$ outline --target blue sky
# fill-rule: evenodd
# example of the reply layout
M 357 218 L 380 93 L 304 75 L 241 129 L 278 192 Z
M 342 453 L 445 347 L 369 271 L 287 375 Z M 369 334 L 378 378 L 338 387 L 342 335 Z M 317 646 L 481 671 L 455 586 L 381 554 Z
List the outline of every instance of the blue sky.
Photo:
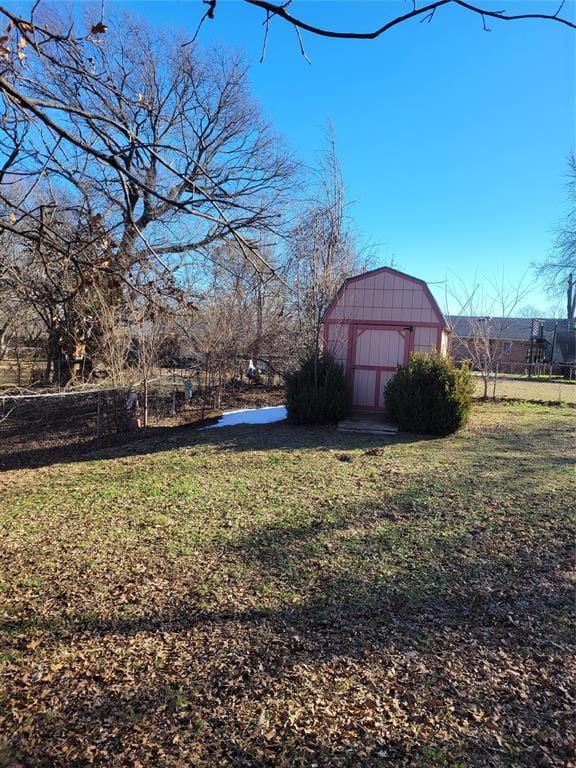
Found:
M 263 37 L 262 12 L 237 0 L 218 0 L 215 20 L 205 23 L 199 40 L 244 50 L 250 63 L 253 92 L 273 125 L 302 160 L 310 163 L 323 144 L 323 133 L 329 120 L 333 125 L 353 217 L 363 241 L 375 243 L 376 263 L 393 257 L 397 267 L 437 284 L 454 273 L 469 282 L 477 275 L 514 282 L 551 249 L 554 227 L 567 209 L 566 158 L 576 145 L 576 32 L 544 21 L 490 22 L 491 32 L 483 32 L 481 20 L 461 9 L 440 9 L 431 23 L 408 22 L 375 41 L 333 41 L 302 34 L 311 66 L 301 57 L 293 28 L 278 20 L 272 21 L 265 62 L 259 65 Z M 410 7 L 411 0 L 362 2 L 293 0 L 291 11 L 313 22 L 344 29 L 376 27 L 385 19 Z M 204 7 L 198 0 L 105 1 L 105 10 L 124 8 L 158 24 L 194 31 Z M 558 4 L 541 0 L 509 0 L 497 6 L 487 0 L 494 8 L 555 10 Z M 549 303 L 538 286 L 524 302 L 545 306 Z M 565 14 L 576 18 L 576 2 L 567 0 Z M 434 290 L 441 300 L 442 286 Z

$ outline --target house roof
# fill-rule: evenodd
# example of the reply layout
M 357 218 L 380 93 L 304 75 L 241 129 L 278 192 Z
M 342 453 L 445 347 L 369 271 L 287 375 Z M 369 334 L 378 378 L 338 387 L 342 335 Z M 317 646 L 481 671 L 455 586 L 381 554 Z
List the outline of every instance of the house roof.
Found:
M 521 341 L 530 341 L 536 323 L 536 333 L 538 333 L 538 324 L 543 323 L 545 332 L 553 332 L 556 322 L 561 326 L 566 325 L 566 321 L 560 321 L 550 318 L 540 319 L 509 317 L 486 317 L 457 315 L 447 318 L 454 336 L 465 338 L 474 336 L 474 330 L 478 328 L 479 323 L 486 323 L 490 330 L 490 337 L 502 340 Z

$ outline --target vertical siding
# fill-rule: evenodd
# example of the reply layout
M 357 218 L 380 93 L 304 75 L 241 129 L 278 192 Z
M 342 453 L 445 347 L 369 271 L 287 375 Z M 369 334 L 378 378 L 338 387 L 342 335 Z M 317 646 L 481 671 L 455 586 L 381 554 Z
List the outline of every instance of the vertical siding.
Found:
M 354 382 L 353 401 L 355 406 L 364 407 L 362 406 L 370 407 L 374 406 L 376 379 L 376 370 L 355 369 L 354 374 Z
M 446 355 L 448 354 L 449 344 L 449 335 L 446 331 L 442 331 L 441 344 L 441 354 Z
M 413 323 L 420 322 L 438 322 L 438 317 L 423 287 L 416 283 L 401 276 L 383 272 L 353 282 L 347 285 L 336 303 L 331 310 L 329 316 L 331 320 L 352 320 L 358 322 L 385 321 Z
M 367 329 L 360 332 L 357 338 L 355 364 L 360 365 L 389 366 L 396 366 L 404 361 L 405 351 L 405 340 L 399 331 L 385 329 Z
M 438 330 L 437 328 L 423 327 L 424 328 L 416 327 L 414 331 L 414 351 L 419 352 L 432 353 L 437 348 Z
M 325 332 L 326 346 L 346 369 L 353 385 L 353 402 L 356 407 L 383 407 L 383 391 L 397 366 L 405 361 L 409 349 L 430 353 L 438 348 L 445 349 L 447 336 L 441 330 L 443 318 L 425 285 L 413 278 L 386 269 L 363 275 L 346 283 L 327 314 Z

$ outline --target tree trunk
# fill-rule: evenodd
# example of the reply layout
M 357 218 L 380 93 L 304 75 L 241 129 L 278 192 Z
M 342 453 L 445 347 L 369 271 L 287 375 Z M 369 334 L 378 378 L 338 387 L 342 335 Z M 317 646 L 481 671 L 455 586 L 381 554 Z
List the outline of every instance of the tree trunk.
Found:
M 85 333 L 82 320 L 77 324 L 71 321 L 57 325 L 51 333 L 49 356 L 52 360 L 54 382 L 61 386 L 88 379 L 92 373 L 94 366 L 94 357 L 97 334 L 91 332 L 89 343 L 84 339 Z
M 9 325 L 9 321 L 5 321 L 7 322 L 2 326 L 0 326 L 0 361 L 4 359 L 8 350 L 8 346 L 14 334 L 8 332 Z

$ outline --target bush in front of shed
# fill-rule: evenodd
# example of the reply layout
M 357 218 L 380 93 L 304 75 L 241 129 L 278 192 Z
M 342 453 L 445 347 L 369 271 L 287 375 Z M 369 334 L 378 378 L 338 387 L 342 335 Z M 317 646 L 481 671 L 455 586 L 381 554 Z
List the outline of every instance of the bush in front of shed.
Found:
M 384 394 L 387 413 L 403 430 L 428 434 L 441 435 L 452 434 L 465 425 L 469 417 L 474 389 L 474 383 L 468 367 L 456 368 L 451 359 L 438 354 L 430 355 L 415 352 L 407 365 L 400 366 L 393 377 L 386 386 Z
M 297 425 L 311 425 L 337 422 L 349 414 L 351 407 L 351 394 L 343 368 L 330 354 L 326 353 L 318 357 L 313 354 L 304 359 L 298 369 L 286 375 L 286 405 L 288 422 Z

